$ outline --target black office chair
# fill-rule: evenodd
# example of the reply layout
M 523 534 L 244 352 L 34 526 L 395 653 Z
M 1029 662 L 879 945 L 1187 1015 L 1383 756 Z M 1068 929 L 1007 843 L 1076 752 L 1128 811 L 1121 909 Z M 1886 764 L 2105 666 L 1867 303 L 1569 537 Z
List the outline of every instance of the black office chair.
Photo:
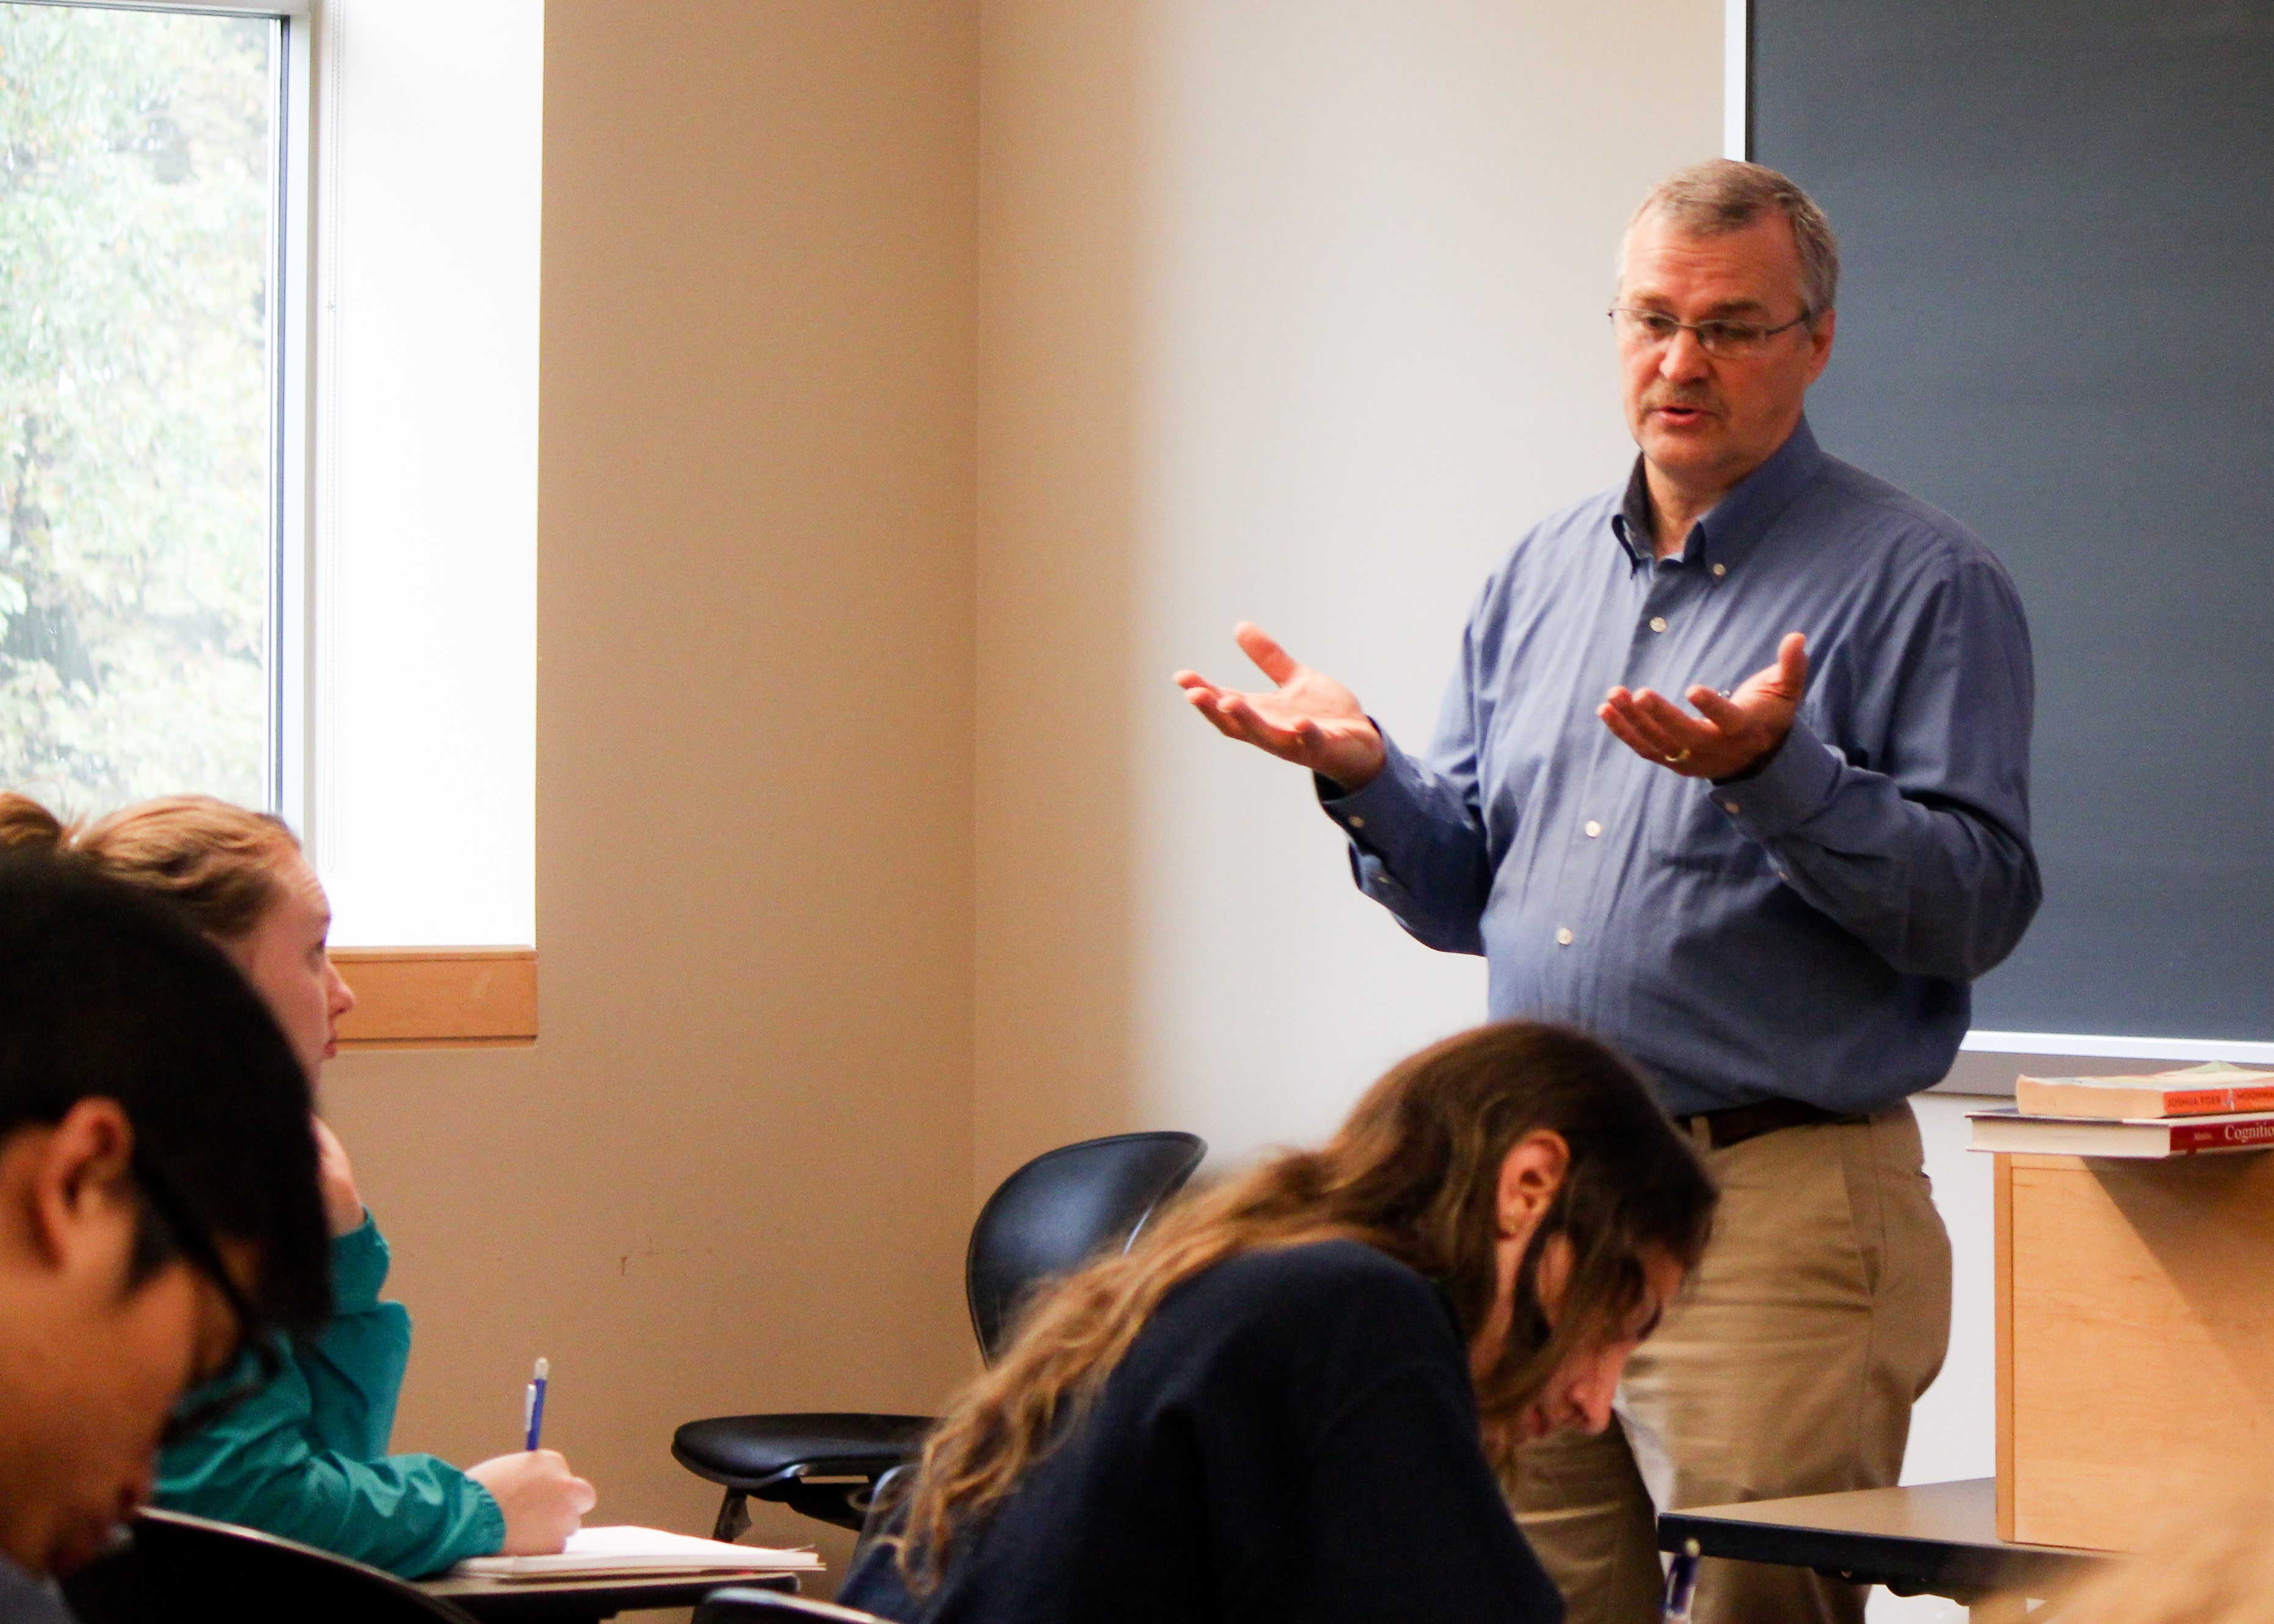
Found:
M 900 1520 L 901 1507 L 900 1503 L 916 1470 L 916 1462 L 911 1460 L 888 1470 L 877 1479 L 870 1493 L 862 1527 L 847 1567 L 847 1575 L 856 1569 L 871 1545 Z
M 82 1624 L 475 1624 L 470 1614 L 380 1569 L 266 1533 L 169 1511 L 146 1508 L 128 1528 L 129 1544 L 80 1570 L 64 1586 L 66 1599 Z
M 1092 1139 L 1047 1152 L 1013 1173 L 989 1199 L 975 1223 L 967 1254 L 967 1296 L 976 1337 L 990 1364 L 1001 1353 L 1023 1300 L 1044 1280 L 1070 1272 L 1107 1247 L 1126 1249 L 1157 1208 L 1184 1185 L 1206 1153 L 1205 1142 L 1188 1132 L 1145 1132 Z M 725 1417 L 689 1422 L 674 1433 L 672 1454 L 682 1465 L 726 1490 L 712 1537 L 732 1541 L 749 1526 L 746 1496 L 783 1503 L 803 1515 L 857 1531 L 883 1475 L 915 1457 L 933 1417 L 901 1415 L 798 1413 Z

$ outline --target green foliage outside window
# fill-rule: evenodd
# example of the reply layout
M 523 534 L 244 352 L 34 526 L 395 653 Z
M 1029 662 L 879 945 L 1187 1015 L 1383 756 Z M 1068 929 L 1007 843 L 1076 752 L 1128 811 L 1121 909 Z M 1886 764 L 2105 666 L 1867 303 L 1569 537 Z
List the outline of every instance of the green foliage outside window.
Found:
M 195 790 L 265 805 L 271 470 L 270 289 L 275 24 L 260 20 L 0 4 L 0 786 L 29 789 L 61 809 L 94 811 L 154 794 Z

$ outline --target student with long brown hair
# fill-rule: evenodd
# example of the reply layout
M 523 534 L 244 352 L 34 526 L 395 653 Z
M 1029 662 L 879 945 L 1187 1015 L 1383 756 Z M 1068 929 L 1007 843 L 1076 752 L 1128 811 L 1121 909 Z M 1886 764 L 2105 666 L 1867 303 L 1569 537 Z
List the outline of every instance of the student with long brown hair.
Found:
M 1553 1624 L 1563 1605 L 1513 1522 L 1495 1473 L 1518 1442 L 1563 1428 L 1602 1429 L 1620 1371 L 1703 1252 L 1716 1198 L 1701 1164 L 1624 1064 L 1595 1041 L 1554 1026 L 1517 1021 L 1474 1030 L 1410 1057 L 1376 1083 L 1323 1149 L 1284 1153 L 1171 1214 L 1129 1252 L 1089 1265 L 1038 1300 L 1005 1358 L 957 1398 L 928 1441 L 894 1539 L 878 1543 L 850 1577 L 841 1598 L 892 1618 L 935 1624 L 1115 1624 L 1173 1620 Z
M 219 1421 L 164 1451 L 155 1494 L 158 1504 L 278 1533 L 409 1575 L 432 1572 L 468 1556 L 557 1551 L 593 1502 L 593 1491 L 552 1450 L 502 1455 L 463 1470 L 426 1454 L 389 1454 L 389 1433 L 411 1342 L 409 1314 L 379 1296 L 390 1264 L 388 1245 L 361 1199 L 345 1149 L 320 1121 L 312 1122 L 331 1234 L 335 1312 L 314 1334 L 290 1340 L 289 1357 L 267 1383 Z M 139 890 L 166 896 L 236 966 L 272 1013 L 312 1086 L 336 1049 L 337 1024 L 355 999 L 328 955 L 330 909 L 321 883 L 282 821 L 205 796 L 177 796 L 147 801 L 87 823 L 67 824 L 22 794 L 0 793 L 0 845 L 57 852 Z

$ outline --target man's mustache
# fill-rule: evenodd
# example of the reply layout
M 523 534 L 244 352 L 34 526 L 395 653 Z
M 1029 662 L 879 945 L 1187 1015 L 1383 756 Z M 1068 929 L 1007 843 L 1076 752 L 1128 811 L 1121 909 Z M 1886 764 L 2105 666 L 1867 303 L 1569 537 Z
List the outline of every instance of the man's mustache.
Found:
M 1711 392 L 1695 392 L 1677 390 L 1645 395 L 1643 404 L 1645 410 L 1670 407 L 1676 407 L 1718 412 L 1721 404 Z

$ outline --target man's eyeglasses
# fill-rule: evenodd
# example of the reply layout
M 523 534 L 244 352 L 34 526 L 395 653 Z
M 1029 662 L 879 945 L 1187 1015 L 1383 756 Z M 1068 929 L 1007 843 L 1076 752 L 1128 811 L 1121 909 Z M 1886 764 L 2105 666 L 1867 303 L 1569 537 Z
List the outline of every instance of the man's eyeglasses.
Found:
M 162 1448 L 200 1432 L 268 1383 L 282 1369 L 282 1354 L 275 1335 L 229 1270 L 208 1229 L 193 1216 L 171 1184 L 147 1158 L 138 1154 L 133 1159 L 133 1175 L 154 1222 L 175 1253 L 213 1284 L 229 1308 L 237 1328 L 237 1342 L 219 1376 L 191 1393 L 171 1413 L 159 1438 Z
M 1812 312 L 1805 310 L 1792 320 L 1775 326 L 1728 319 L 1712 319 L 1698 323 L 1685 323 L 1662 312 L 1630 307 L 1614 307 L 1608 312 L 1623 342 L 1658 345 L 1669 342 L 1682 331 L 1692 332 L 1701 348 L 1719 359 L 1747 358 L 1763 352 L 1771 338 L 1811 320 Z

